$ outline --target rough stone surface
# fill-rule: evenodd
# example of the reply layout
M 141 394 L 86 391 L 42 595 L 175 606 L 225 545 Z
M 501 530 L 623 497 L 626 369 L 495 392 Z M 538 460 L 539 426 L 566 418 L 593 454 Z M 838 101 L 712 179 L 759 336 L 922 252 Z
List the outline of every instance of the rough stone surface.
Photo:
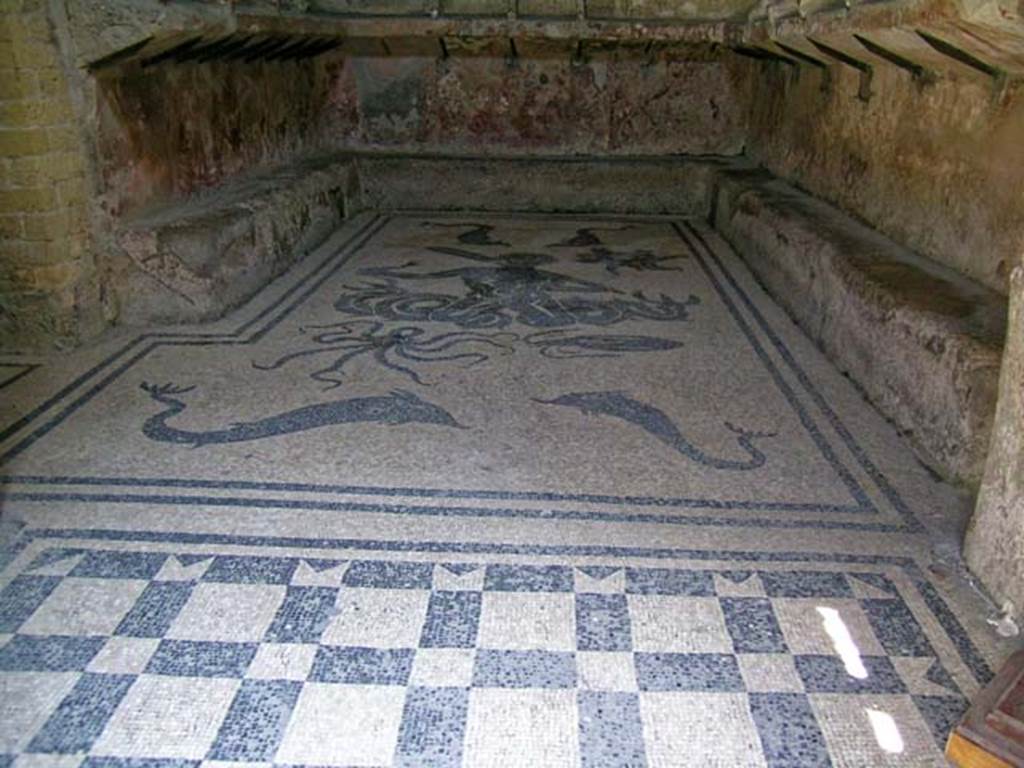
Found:
M 331 88 L 331 71 L 324 63 L 307 61 L 295 62 L 210 62 L 199 64 L 140 67 L 98 79 L 98 153 L 103 195 L 99 202 L 106 214 L 115 218 L 155 202 L 178 201 L 241 173 L 282 162 L 319 147 L 319 130 Z
M 353 219 L 306 262 L 229 318 L 149 344 L 134 333 L 44 364 L 3 390 L 0 420 L 14 401 L 32 415 L 0 439 L 4 518 L 24 528 L 5 570 L 0 747 L 21 765 L 94 763 L 148 766 L 173 764 L 367 766 L 494 767 L 637 766 L 940 766 L 943 741 L 956 718 L 1011 648 L 984 624 L 985 607 L 957 578 L 934 571 L 926 518 L 957 514 L 957 493 L 930 478 L 898 436 L 756 284 L 737 256 L 703 223 L 567 216 L 431 215 Z M 839 435 L 813 393 L 820 393 L 849 432 Z M 45 409 L 51 391 L 66 388 L 68 406 Z M 790 360 L 758 346 L 771 333 Z
M 358 59 L 354 65 L 359 94 L 360 142 L 367 146 L 423 147 L 429 151 L 655 154 L 736 154 L 743 146 L 742 109 L 734 96 L 728 70 L 718 61 L 659 61 L 650 65 L 630 58 L 623 60 L 596 59 L 573 65 L 568 53 L 558 58 L 521 58 L 512 66 L 504 57 L 454 57 L 446 61 L 427 59 L 398 62 L 382 59 Z
M 715 225 L 745 257 L 751 267 L 772 293 L 880 409 L 908 434 L 930 464 L 948 477 L 976 486 L 981 477 L 991 430 L 1005 323 L 1005 303 L 999 294 L 903 248 L 824 203 L 802 193 L 764 173 L 723 173 L 716 198 Z
M 1024 92 L 1018 86 L 997 100 L 991 79 L 971 77 L 969 68 L 944 72 L 938 82 L 920 88 L 906 73 L 884 62 L 875 66 L 869 102 L 858 99 L 859 73 L 848 66 L 831 66 L 830 86 L 823 90 L 819 74 L 806 66 L 795 80 L 788 66 L 750 64 L 748 154 L 776 174 L 841 207 L 911 249 L 942 262 L 1006 295 L 1008 274 L 1024 252 Z
M 1024 616 L 1024 267 L 1017 267 L 1012 274 L 1010 282 L 1011 293 L 1007 341 L 1003 357 L 999 388 L 999 397 L 988 458 L 975 512 L 966 538 L 965 549 L 968 564 L 1000 604 L 1008 600 L 1013 604 L 1017 618 Z
M 631 159 L 560 159 L 472 158 L 405 156 L 363 156 L 358 159 L 364 206 L 388 210 L 451 210 L 608 212 L 705 216 L 709 210 L 715 172 L 736 162 L 721 158 Z
M 85 154 L 58 42 L 51 29 L 43 1 L 0 4 L 0 348 L 53 344 L 69 345 L 101 324 L 96 273 L 87 231 L 87 174 Z
M 185 204 L 161 208 L 129 221 L 116 233 L 116 240 L 125 257 L 116 276 L 123 322 L 133 324 L 149 322 L 187 322 L 214 319 L 251 296 L 331 233 L 346 218 L 346 197 L 352 193 L 351 164 L 345 160 L 323 160 L 295 164 L 274 172 L 238 180 L 225 188 Z

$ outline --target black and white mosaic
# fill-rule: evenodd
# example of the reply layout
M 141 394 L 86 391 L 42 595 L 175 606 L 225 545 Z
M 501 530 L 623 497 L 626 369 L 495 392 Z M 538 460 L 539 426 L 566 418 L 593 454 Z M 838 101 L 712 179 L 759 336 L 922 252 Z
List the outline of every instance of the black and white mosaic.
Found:
M 95 768 L 184 768 L 206 763 L 344 766 L 908 766 L 940 764 L 944 736 L 1004 653 L 957 579 L 933 575 L 928 520 L 958 514 L 959 496 L 927 475 L 904 443 L 763 294 L 732 253 L 700 223 L 555 217 L 367 216 L 352 221 L 318 252 L 236 314 L 200 329 L 152 329 L 36 366 L 11 365 L 0 392 L 3 529 L 11 540 L 0 566 L 0 768 L 44 763 Z

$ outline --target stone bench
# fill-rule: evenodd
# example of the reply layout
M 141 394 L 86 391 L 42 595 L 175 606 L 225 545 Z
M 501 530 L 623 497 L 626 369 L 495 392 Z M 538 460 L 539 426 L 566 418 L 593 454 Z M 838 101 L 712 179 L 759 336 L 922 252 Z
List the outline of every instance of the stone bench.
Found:
M 123 256 L 118 266 L 124 273 L 115 284 L 124 286 L 119 295 L 119 321 L 126 324 L 185 323 L 214 319 L 247 300 L 333 232 L 347 216 L 356 182 L 351 160 L 343 157 L 308 159 L 287 166 L 233 180 L 198 197 L 145 211 L 120 224 L 113 237 Z
M 713 225 L 735 247 L 764 286 L 887 417 L 910 436 L 926 461 L 947 478 L 976 486 L 982 475 L 996 403 L 999 369 L 1006 327 L 1006 300 L 999 294 L 898 245 L 827 204 L 805 194 L 762 171 L 736 170 L 719 173 L 712 212 Z
M 364 154 L 357 157 L 365 206 L 377 210 L 490 211 L 504 212 L 662 214 L 705 217 L 709 209 L 716 172 L 736 165 L 736 159 L 713 156 L 637 157 L 535 157 L 531 158 Z

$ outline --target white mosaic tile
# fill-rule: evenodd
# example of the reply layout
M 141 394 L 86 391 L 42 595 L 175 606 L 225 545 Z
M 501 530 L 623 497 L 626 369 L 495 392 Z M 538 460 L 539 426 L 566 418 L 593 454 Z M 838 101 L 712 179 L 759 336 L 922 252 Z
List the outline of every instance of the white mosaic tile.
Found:
M 795 668 L 792 656 L 787 654 L 738 654 L 737 659 L 747 692 L 792 692 L 803 693 L 804 685 Z
M 578 717 L 575 690 L 541 690 L 473 689 L 470 694 L 464 749 L 464 764 L 468 766 L 507 766 L 511 768 L 560 768 L 577 764 L 579 759 Z
M 862 656 L 886 655 L 858 601 L 854 599 L 830 598 L 776 598 L 773 602 L 774 610 L 790 652 L 796 654 L 816 654 L 835 655 L 854 651 Z M 848 640 L 854 645 L 849 647 Z
M 640 694 L 640 708 L 650 768 L 766 768 L 757 731 L 747 709 L 746 695 L 734 693 L 655 692 Z
M 345 588 L 339 592 L 336 603 L 336 614 L 322 636 L 321 643 L 328 645 L 343 645 L 390 648 L 414 648 L 418 646 L 420 634 L 426 615 L 429 593 L 424 590 L 394 589 L 353 589 Z
M 246 672 L 246 678 L 292 680 L 301 681 L 307 679 L 317 648 L 315 644 L 266 643 L 260 646 Z
M 484 592 L 480 620 L 478 646 L 482 648 L 496 648 L 516 650 L 553 650 L 570 651 L 576 648 L 575 605 L 573 594 L 566 593 L 511 592 Z
M 286 589 L 282 585 L 249 584 L 199 583 L 193 590 L 188 600 L 169 629 L 166 637 L 187 640 L 211 640 L 229 642 L 254 642 L 262 639 L 284 598 Z
M 579 568 L 574 571 L 575 593 L 584 593 L 621 594 L 625 588 L 625 569 L 619 569 L 613 573 L 599 578 L 588 574 Z
M 576 653 L 576 659 L 580 688 L 585 690 L 606 691 L 637 691 L 637 683 L 632 652 L 598 651 L 581 652 Z
M 359 686 L 307 683 L 303 688 L 291 717 L 289 727 L 276 755 L 276 762 L 298 765 L 388 765 L 394 754 L 406 693 L 404 688 L 395 686 Z
M 187 564 L 183 563 L 173 555 L 166 560 L 154 580 L 163 581 L 198 581 L 213 561 L 212 557 L 200 560 L 196 562 Z
M 758 575 L 752 573 L 748 575 L 744 574 L 745 578 L 740 578 L 736 576 L 727 576 L 715 573 L 714 580 L 716 595 L 724 597 L 761 597 L 765 595 L 764 588 Z
M 342 563 L 333 567 L 322 569 L 316 569 L 303 559 L 298 565 L 292 577 L 291 584 L 297 586 L 309 586 L 340 587 L 343 578 L 349 563 Z
M 59 754 L 44 754 L 24 753 L 17 756 L 12 764 L 12 768 L 76 768 L 81 765 L 85 758 L 82 754 L 63 755 Z
M 836 768 L 860 768 L 867 765 L 882 768 L 934 768 L 945 763 L 928 727 L 909 696 L 872 694 L 853 696 L 830 694 L 812 694 L 810 700 Z
M 435 591 L 482 591 L 485 573 L 483 566 L 464 573 L 455 573 L 440 565 L 434 568 L 433 582 Z
M 638 651 L 704 653 L 732 653 L 732 644 L 719 603 L 716 598 L 687 597 L 655 595 L 628 595 L 628 602 L 633 634 L 633 648 Z
M 409 685 L 435 687 L 470 687 L 472 682 L 475 650 L 467 648 L 421 648 L 415 654 Z
M 35 734 L 43 725 L 53 710 L 74 686 L 79 677 L 79 673 L 27 672 L 1 672 L 0 677 L 0 737 L 0 753 L 14 754 L 23 750 Z
M 146 581 L 121 579 L 115 580 L 84 578 L 65 578 L 18 631 L 22 634 L 55 635 L 111 635 L 124 616 L 131 608 L 146 585 Z
M 150 658 L 159 644 L 159 639 L 151 638 L 117 637 L 110 637 L 86 668 L 87 672 L 113 674 L 142 674 Z
M 52 562 L 29 570 L 28 572 L 37 575 L 65 576 L 73 570 L 76 565 L 83 559 L 84 554 L 72 554 Z
M 137 679 L 122 701 L 105 729 L 93 746 L 92 754 L 103 756 L 202 759 L 209 749 L 238 687 L 239 680 L 208 678 L 184 678 L 144 675 Z

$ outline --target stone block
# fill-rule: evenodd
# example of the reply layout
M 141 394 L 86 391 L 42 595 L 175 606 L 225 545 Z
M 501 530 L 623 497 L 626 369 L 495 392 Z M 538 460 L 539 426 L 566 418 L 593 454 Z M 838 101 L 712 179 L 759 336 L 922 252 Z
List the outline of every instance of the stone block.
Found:
M 859 385 L 867 397 L 909 437 L 925 461 L 947 478 L 975 486 L 980 481 L 991 431 L 1005 327 L 1006 305 L 1004 297 L 942 265 L 914 254 L 827 204 L 798 191 L 764 172 L 730 172 L 719 175 L 713 223 L 745 260 L 767 289 L 842 370 Z
M 23 216 L 23 223 L 24 239 L 32 241 L 55 241 L 81 231 L 83 222 L 81 216 L 75 208 L 49 213 Z
M 425 0 L 309 0 L 309 11 L 316 12 L 374 15 L 392 15 L 423 14 L 427 13 L 435 6 Z
M 44 126 L 67 122 L 73 118 L 70 105 L 66 99 L 47 99 L 45 100 L 23 100 L 0 103 L 0 125 L 12 127 Z
M 454 15 L 495 16 L 505 16 L 511 9 L 509 0 L 442 0 L 440 9 L 443 14 Z
M 0 238 L 5 239 L 16 239 L 22 237 L 22 217 L 19 215 L 0 215 Z
M 150 211 L 126 224 L 115 233 L 116 242 L 132 264 L 119 291 L 122 322 L 133 324 L 193 322 L 213 319 L 245 301 L 327 237 L 343 221 L 351 188 L 351 161 L 337 158 L 311 159 L 270 172 L 236 180 L 195 200 Z
M 52 150 L 60 152 L 73 151 L 80 149 L 80 139 L 76 128 L 68 127 L 53 127 L 46 130 L 48 147 Z
M 579 11 L 579 0 L 519 0 L 518 7 L 518 14 L 524 17 L 536 16 L 541 17 L 576 17 Z
M 358 159 L 364 198 L 368 207 L 390 210 L 414 209 L 555 212 L 602 212 L 706 216 L 709 209 L 712 184 L 716 169 L 728 166 L 728 161 L 711 158 L 533 159 L 400 156 L 363 156 Z
M 10 68 L 0 70 L 0 100 L 13 100 L 31 98 L 39 94 L 40 90 L 38 81 L 34 72 Z
M 11 212 L 39 212 L 52 210 L 57 202 L 53 188 L 40 187 L 38 188 L 29 188 L 0 191 L 0 211 Z
M 23 130 L 2 130 L 0 134 L 0 156 L 11 157 L 20 157 L 44 154 L 50 148 L 46 133 L 41 131 Z
M 1024 618 L 1024 266 L 1018 266 L 1010 275 L 1010 308 L 1007 340 L 1001 370 L 998 402 L 988 457 L 975 511 L 965 542 L 965 556 L 970 567 L 1001 606 L 1008 601 L 1013 605 L 1012 613 L 1019 619 Z
M 66 98 L 68 93 L 66 80 L 62 71 L 55 67 L 41 67 L 33 71 L 38 82 L 39 92 L 44 96 Z
M 41 41 L 19 36 L 8 43 L 0 43 L 0 51 L 6 46 L 10 46 L 10 52 L 16 67 L 29 68 L 48 66 L 56 66 L 59 61 L 56 47 L 47 41 Z

